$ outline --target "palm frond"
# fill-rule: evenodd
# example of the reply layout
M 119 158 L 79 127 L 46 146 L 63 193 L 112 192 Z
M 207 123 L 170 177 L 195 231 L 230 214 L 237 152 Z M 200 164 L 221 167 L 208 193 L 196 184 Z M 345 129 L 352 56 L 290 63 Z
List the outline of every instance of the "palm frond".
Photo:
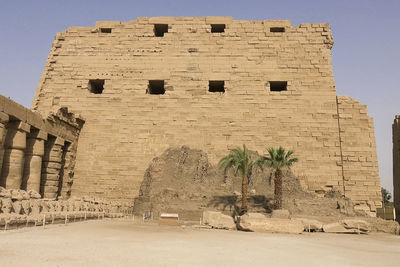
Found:
M 293 163 L 298 162 L 298 158 L 291 158 L 294 153 L 294 151 L 290 150 L 286 152 L 284 148 L 281 146 L 277 148 L 269 147 L 267 150 L 269 157 L 264 157 L 258 161 L 257 162 L 258 165 L 261 166 L 263 165 L 272 168 L 276 170 L 284 168 L 291 168 L 289 167 L 293 165 Z
M 233 167 L 235 175 L 240 171 L 242 175 L 242 176 L 246 176 L 249 174 L 249 170 L 251 169 L 254 164 L 254 161 L 250 160 L 249 153 L 247 148 L 243 143 L 243 147 L 238 147 L 234 149 L 231 150 L 230 154 L 222 158 L 219 162 L 219 164 L 220 168 L 224 168 L 225 175 L 227 171 L 227 170 Z

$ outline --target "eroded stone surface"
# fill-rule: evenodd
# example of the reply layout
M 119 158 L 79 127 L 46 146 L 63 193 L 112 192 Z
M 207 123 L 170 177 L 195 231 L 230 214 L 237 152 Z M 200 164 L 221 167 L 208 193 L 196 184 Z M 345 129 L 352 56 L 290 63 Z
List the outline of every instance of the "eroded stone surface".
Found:
M 268 218 L 261 214 L 250 213 L 239 217 L 238 228 L 245 231 L 263 232 L 282 233 L 299 233 L 303 232 L 304 228 L 303 224 L 300 220 L 290 219 Z
M 333 222 L 335 223 L 331 223 L 323 225 L 323 231 L 327 233 L 346 233 L 355 232 L 348 229 L 347 229 L 341 224 L 337 222 Z
M 340 221 L 340 223 L 347 229 L 357 230 L 364 232 L 368 232 L 370 228 L 369 223 L 363 220 L 357 219 L 345 219 Z
M 203 214 L 203 224 L 208 225 L 214 228 L 221 229 L 236 229 L 236 225 L 232 217 L 221 213 L 222 212 L 208 211 L 204 211 Z

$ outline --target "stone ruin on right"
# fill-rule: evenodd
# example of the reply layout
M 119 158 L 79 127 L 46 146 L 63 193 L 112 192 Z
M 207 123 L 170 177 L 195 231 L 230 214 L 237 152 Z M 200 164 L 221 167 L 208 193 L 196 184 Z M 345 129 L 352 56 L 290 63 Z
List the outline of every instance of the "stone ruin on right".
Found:
M 395 211 L 397 215 L 397 220 L 400 224 L 400 115 L 396 115 L 392 126 L 393 146 L 393 177 L 394 197 L 393 196 Z

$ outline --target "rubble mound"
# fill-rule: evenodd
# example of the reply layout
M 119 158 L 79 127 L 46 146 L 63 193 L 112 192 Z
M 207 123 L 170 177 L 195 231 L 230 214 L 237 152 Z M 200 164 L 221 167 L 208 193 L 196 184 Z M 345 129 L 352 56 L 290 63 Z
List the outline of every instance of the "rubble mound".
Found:
M 191 149 L 185 146 L 178 148 L 172 148 L 168 149 L 159 157 L 154 158 L 145 173 L 143 181 L 140 188 L 139 196 L 135 199 L 134 210 L 136 214 L 144 213 L 150 211 L 156 216 L 163 212 L 179 213 L 181 219 L 194 220 L 198 220 L 202 215 L 203 210 L 216 210 L 233 211 L 235 205 L 238 200 L 238 194 L 241 190 L 240 177 L 236 177 L 230 172 L 225 173 L 211 164 L 206 153 L 200 150 Z M 267 183 L 264 182 L 264 186 L 258 186 L 263 189 L 261 194 L 265 196 L 265 190 L 267 190 Z M 257 182 L 263 184 L 262 178 L 259 174 Z
M 209 162 L 207 154 L 203 151 L 183 146 L 179 148 L 169 148 L 160 156 L 153 159 L 145 173 L 140 189 L 139 196 L 135 199 L 134 208 L 134 213 L 140 215 L 151 212 L 156 219 L 161 212 L 178 213 L 182 220 L 199 220 L 204 210 L 210 210 L 221 211 L 229 215 L 233 214 L 237 207 L 240 207 L 241 193 L 241 178 L 239 174 L 235 176 L 233 170 L 225 172 Z M 338 216 L 344 213 L 351 216 L 353 211 L 345 200 L 333 192 L 324 197 L 319 197 L 315 194 L 303 190 L 298 179 L 289 170 L 284 173 L 283 184 L 283 205 L 291 214 L 315 216 Z M 248 190 L 249 212 L 271 213 L 273 207 L 274 185 L 272 170 L 264 168 L 264 170 L 254 167 L 251 174 Z M 251 152 L 251 156 L 254 160 L 259 156 L 256 152 Z M 338 201 L 343 204 L 338 209 Z

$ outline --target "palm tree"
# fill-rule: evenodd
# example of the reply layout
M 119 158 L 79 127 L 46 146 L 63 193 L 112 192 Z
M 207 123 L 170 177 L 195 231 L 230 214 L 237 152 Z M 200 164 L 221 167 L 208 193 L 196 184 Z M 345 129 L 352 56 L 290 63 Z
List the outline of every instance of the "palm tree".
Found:
M 290 168 L 293 164 L 293 163 L 298 162 L 298 158 L 290 158 L 294 152 L 290 150 L 286 153 L 285 149 L 283 147 L 275 148 L 270 147 L 267 150 L 269 154 L 269 157 L 263 156 L 255 163 L 261 167 L 266 166 L 275 169 L 274 185 L 275 183 L 274 196 L 275 200 L 274 207 L 276 209 L 282 209 L 282 175 L 283 177 L 282 169 L 286 168 Z
M 252 168 L 255 163 L 254 161 L 250 159 L 247 147 L 243 143 L 243 149 L 239 147 L 235 148 L 236 149 L 231 150 L 230 154 L 226 156 L 219 161 L 219 166 L 224 169 L 225 172 L 232 167 L 235 169 L 235 177 L 239 171 L 242 177 L 242 195 L 241 214 L 247 213 L 247 194 L 249 177 L 248 177 Z

